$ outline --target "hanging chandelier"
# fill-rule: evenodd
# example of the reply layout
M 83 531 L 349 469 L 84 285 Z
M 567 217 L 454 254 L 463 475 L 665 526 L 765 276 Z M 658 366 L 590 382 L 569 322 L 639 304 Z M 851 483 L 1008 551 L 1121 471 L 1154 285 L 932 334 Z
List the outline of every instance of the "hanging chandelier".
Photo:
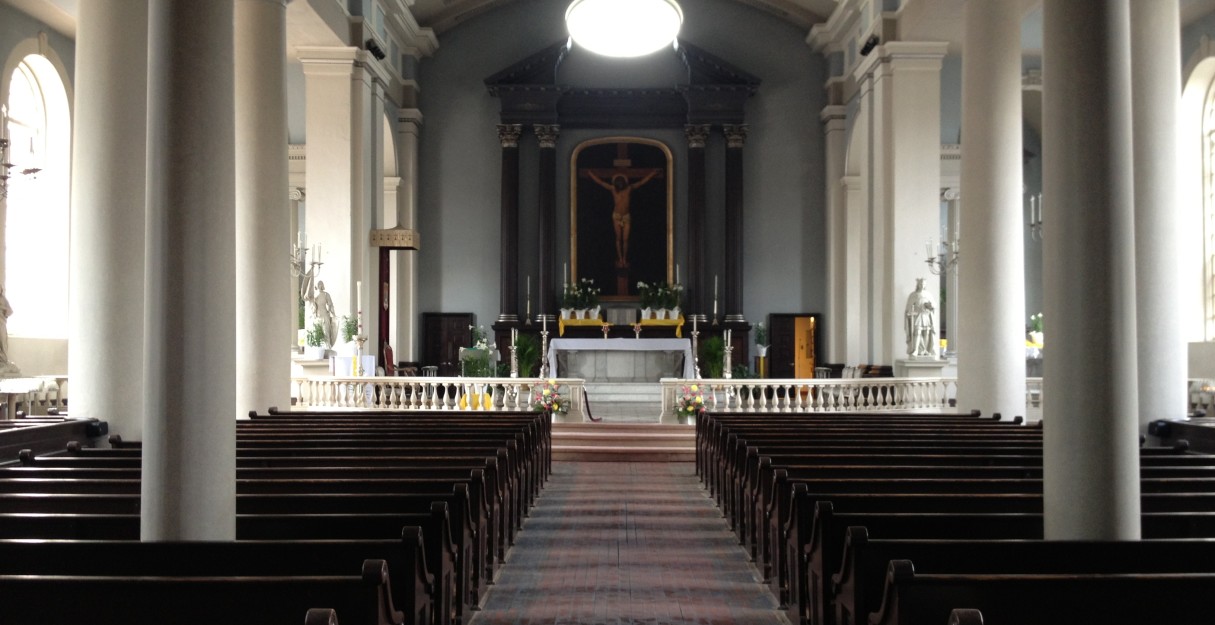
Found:
M 635 57 L 650 54 L 674 42 L 683 20 L 682 12 L 676 0 L 574 0 L 569 6 L 566 13 L 566 23 L 571 37 L 575 43 L 597 54 L 614 57 Z

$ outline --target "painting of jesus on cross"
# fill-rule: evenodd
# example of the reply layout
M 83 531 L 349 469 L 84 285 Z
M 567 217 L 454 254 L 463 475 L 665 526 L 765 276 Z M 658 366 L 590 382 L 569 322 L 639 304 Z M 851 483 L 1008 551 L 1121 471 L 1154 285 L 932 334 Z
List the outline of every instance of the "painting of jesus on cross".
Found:
M 653 283 L 670 281 L 673 252 L 673 231 L 672 162 L 670 150 L 661 142 L 639 138 L 612 137 L 587 141 L 576 147 L 571 160 L 571 256 L 574 280 L 590 278 L 601 288 L 604 299 L 622 300 L 637 297 L 637 282 Z

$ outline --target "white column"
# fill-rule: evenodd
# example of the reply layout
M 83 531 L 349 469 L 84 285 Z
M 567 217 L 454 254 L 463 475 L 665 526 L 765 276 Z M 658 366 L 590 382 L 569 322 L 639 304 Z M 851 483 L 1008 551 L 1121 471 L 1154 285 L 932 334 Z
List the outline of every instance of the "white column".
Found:
M 848 312 L 846 295 L 848 263 L 847 228 L 847 198 L 842 180 L 845 168 L 846 148 L 846 106 L 830 105 L 822 110 L 820 118 L 824 125 L 826 156 L 826 207 L 828 303 L 829 316 L 827 324 L 827 352 L 822 362 L 844 363 Z
M 287 169 L 286 89 L 285 84 L 286 18 L 285 0 L 237 0 L 235 26 L 236 80 L 235 84 L 236 124 L 236 312 L 237 316 L 236 369 L 236 412 L 243 417 L 249 411 L 290 405 L 290 360 L 284 329 L 294 327 L 289 264 L 283 259 L 290 254 L 291 240 Z
M 1057 540 L 1089 539 L 1132 540 L 1140 537 L 1140 511 L 1134 237 L 1129 4 L 1126 0 L 1090 3 L 1067 0 L 1046 0 L 1044 7 L 1044 205 L 1049 209 L 1044 229 L 1044 315 L 1050 325 L 1050 347 L 1043 364 L 1046 388 L 1044 463 L 1045 537 Z
M 870 262 L 868 230 L 869 218 L 868 196 L 860 176 L 846 176 L 842 181 L 846 198 L 847 221 L 846 226 L 847 247 L 846 284 L 845 296 L 847 311 L 845 317 L 839 320 L 845 327 L 845 350 L 842 363 L 853 366 L 871 362 L 871 345 L 868 322 L 872 313 L 872 302 L 864 286 L 868 281 Z
M 1022 171 L 1021 60 L 1020 49 L 1021 9 L 1018 3 L 967 0 L 964 11 L 962 144 L 961 186 L 966 196 L 966 215 L 961 220 L 960 289 L 968 295 L 960 304 L 960 350 L 958 354 L 958 407 L 963 410 L 979 409 L 985 414 L 1001 413 L 1008 417 L 1025 414 L 1024 285 L 1024 255 L 1021 205 Z
M 356 78 L 363 71 L 355 66 L 358 48 L 325 48 L 299 47 L 298 52 L 305 76 L 306 121 L 306 187 L 308 191 L 305 220 L 309 246 L 318 246 L 322 264 L 317 277 L 331 297 L 338 315 L 349 314 L 355 295 L 353 251 L 352 244 L 356 236 L 357 213 L 361 208 L 361 199 L 356 201 L 356 190 L 362 189 L 361 176 L 356 176 L 356 170 L 361 168 L 362 125 L 355 121 L 358 110 Z
M 129 439 L 143 440 L 144 284 L 145 178 L 147 107 L 148 5 L 117 0 L 100 0 L 80 4 L 76 46 L 76 100 L 89 105 L 75 107 L 70 255 L 68 370 L 72 388 L 71 412 L 74 417 L 108 420 L 112 432 Z
M 1134 126 L 1136 283 L 1138 327 L 1139 424 L 1143 433 L 1151 420 L 1181 418 L 1187 413 L 1186 388 L 1188 357 L 1184 330 L 1183 205 L 1179 196 L 1178 124 L 1180 116 L 1180 25 L 1178 4 L 1136 0 L 1131 3 L 1131 35 Z
M 401 188 L 398 195 L 397 214 L 398 224 L 405 228 L 417 230 L 418 176 L 418 140 L 423 117 L 419 109 L 400 109 L 397 129 L 399 137 L 398 153 Z M 418 330 L 420 318 L 417 302 L 418 282 L 416 250 L 395 253 L 394 258 L 399 297 L 395 307 L 399 330 L 397 347 L 400 360 L 420 361 Z
M 234 69 L 234 11 L 232 2 L 173 2 L 160 0 L 150 3 L 148 73 L 148 211 L 146 281 L 147 286 L 145 384 L 146 407 L 141 492 L 141 539 L 146 540 L 232 540 L 235 536 L 235 296 Z
M 959 304 L 961 296 L 960 281 L 960 269 L 956 264 L 948 272 L 946 279 L 946 290 L 948 302 L 945 308 L 948 327 L 948 352 L 951 357 L 956 356 L 957 347 L 959 343 L 959 333 L 962 325 Z M 958 241 L 961 235 L 960 228 L 960 221 L 961 199 L 960 190 L 956 188 L 950 188 L 943 191 L 943 198 L 947 203 L 947 223 L 946 240 L 951 241 Z
M 874 334 L 876 362 L 893 364 L 894 359 L 905 357 L 904 307 L 908 295 L 915 290 L 916 279 L 929 276 L 924 255 L 924 242 L 938 235 L 940 179 L 940 72 L 947 43 L 897 42 L 884 43 L 875 53 L 873 104 L 873 246 L 875 255 L 873 279 L 877 289 L 875 316 L 877 327 Z

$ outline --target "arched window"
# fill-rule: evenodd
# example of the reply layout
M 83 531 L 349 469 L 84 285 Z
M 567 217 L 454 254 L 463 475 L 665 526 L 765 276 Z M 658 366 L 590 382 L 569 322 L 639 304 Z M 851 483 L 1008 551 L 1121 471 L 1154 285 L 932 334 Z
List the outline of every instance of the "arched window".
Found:
M 8 190 L 5 230 L 4 278 L 7 297 L 14 311 L 7 325 L 11 336 L 37 338 L 67 338 L 68 254 L 71 120 L 66 90 L 53 64 L 42 55 L 27 55 L 9 77 L 6 130 L 11 143 L 7 161 L 13 164 Z

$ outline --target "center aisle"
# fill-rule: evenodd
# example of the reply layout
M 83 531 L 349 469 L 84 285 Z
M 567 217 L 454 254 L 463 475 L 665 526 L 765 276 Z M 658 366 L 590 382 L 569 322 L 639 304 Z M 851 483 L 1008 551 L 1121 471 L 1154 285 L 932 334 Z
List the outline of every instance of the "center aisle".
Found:
M 609 625 L 640 623 L 658 625 L 743 623 L 757 625 L 788 623 L 767 587 L 760 582 L 745 553 L 710 497 L 701 489 L 692 463 L 649 463 L 559 462 L 519 535 L 495 584 L 491 587 L 482 611 L 475 613 L 471 625 Z

